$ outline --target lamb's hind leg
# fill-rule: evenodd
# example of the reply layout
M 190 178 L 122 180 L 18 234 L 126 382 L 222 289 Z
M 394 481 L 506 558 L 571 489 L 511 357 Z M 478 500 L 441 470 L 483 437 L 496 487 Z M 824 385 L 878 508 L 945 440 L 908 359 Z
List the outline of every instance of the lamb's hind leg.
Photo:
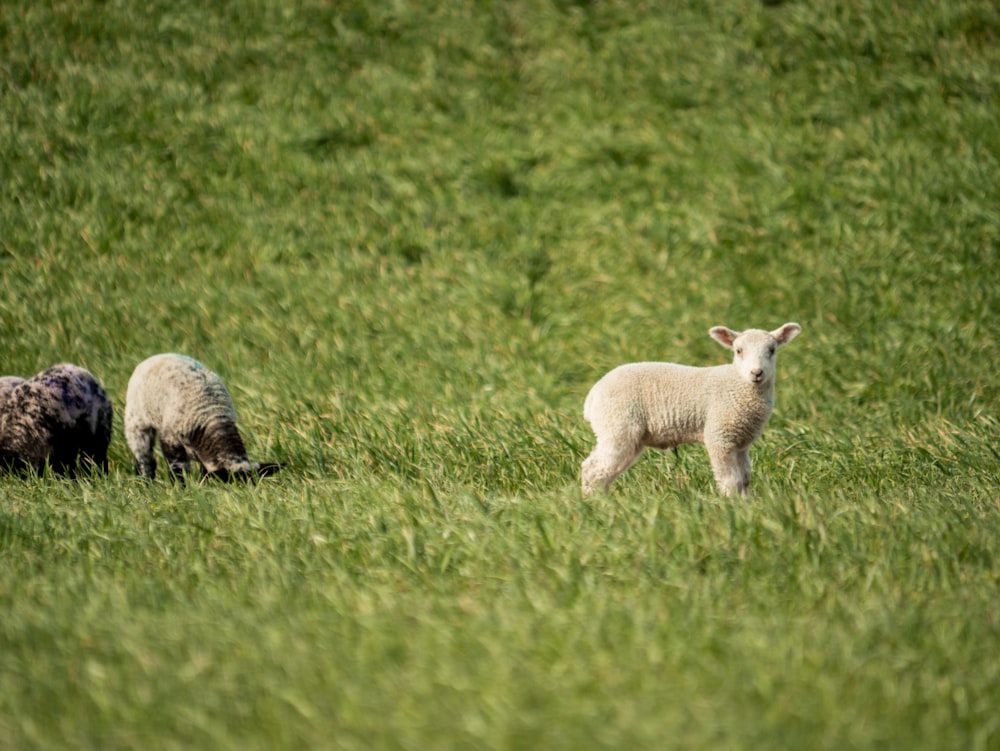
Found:
M 643 450 L 643 446 L 632 444 L 613 444 L 603 443 L 599 441 L 597 446 L 586 460 L 582 463 L 581 474 L 581 483 L 584 494 L 590 495 L 598 491 L 608 492 L 611 483 L 635 461 Z
M 107 457 L 110 438 L 102 433 L 94 433 L 88 424 L 77 425 L 76 435 L 77 444 L 79 448 L 79 457 L 84 468 L 89 471 L 99 471 L 105 474 L 108 470 L 108 461 Z

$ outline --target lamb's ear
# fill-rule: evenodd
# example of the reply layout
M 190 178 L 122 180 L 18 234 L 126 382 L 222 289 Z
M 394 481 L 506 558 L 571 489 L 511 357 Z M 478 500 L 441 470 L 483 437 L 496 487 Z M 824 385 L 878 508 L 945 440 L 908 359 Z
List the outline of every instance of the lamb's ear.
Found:
M 709 333 L 711 337 L 724 346 L 731 349 L 734 343 L 740 332 L 735 332 L 728 328 L 723 326 L 717 326 L 710 329 Z
M 788 343 L 800 333 L 801 327 L 798 323 L 790 322 L 785 324 L 778 329 L 770 333 L 777 342 L 779 347 Z

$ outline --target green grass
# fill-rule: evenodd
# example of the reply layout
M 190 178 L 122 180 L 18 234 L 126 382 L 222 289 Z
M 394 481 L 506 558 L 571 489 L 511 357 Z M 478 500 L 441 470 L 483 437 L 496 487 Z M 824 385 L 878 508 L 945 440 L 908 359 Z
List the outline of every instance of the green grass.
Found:
M 666 748 L 993 749 L 1000 747 L 1000 503 L 1000 359 L 995 328 L 1000 306 L 1000 13 L 986 0 L 895 3 L 547 2 L 13 2 L 0 9 L 0 372 L 26 376 L 65 359 L 91 368 L 111 393 L 117 411 L 109 477 L 0 479 L 0 742 L 5 748 L 658 749 Z M 774 327 L 796 319 L 805 331 L 780 357 L 776 412 L 754 455 L 751 501 L 719 498 L 701 448 L 644 456 L 604 498 L 583 499 L 577 475 L 593 439 L 580 413 L 586 390 L 613 365 L 647 358 L 716 365 L 727 356 L 706 334 L 711 325 Z M 120 424 L 127 378 L 141 359 L 176 350 L 204 361 L 228 380 L 253 457 L 286 462 L 286 472 L 251 486 L 144 484 L 134 477 Z

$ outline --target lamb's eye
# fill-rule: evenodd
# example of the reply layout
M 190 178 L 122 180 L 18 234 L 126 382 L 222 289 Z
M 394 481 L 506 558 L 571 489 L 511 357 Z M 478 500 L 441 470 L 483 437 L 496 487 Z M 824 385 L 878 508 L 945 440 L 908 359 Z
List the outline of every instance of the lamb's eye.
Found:
M 769 356 L 773 357 L 775 354 L 776 349 L 773 347 L 772 346 L 769 350 Z
M 736 349 L 736 354 L 738 355 L 742 355 L 743 353 L 743 348 L 741 347 Z

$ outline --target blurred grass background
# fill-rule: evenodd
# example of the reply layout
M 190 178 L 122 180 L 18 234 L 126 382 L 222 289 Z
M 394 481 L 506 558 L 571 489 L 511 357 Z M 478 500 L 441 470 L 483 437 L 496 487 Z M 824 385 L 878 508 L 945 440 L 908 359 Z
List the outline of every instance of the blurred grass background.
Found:
M 70 483 L 48 478 L 0 483 L 0 727 L 11 748 L 663 748 L 994 748 L 1000 743 L 998 631 L 997 303 L 1000 12 L 990 2 L 571 2 L 169 2 L 13 2 L 0 8 L 0 258 L 3 373 L 26 376 L 64 359 L 89 367 L 104 383 L 118 408 L 110 477 Z M 605 499 L 583 501 L 576 482 L 592 438 L 580 412 L 585 391 L 608 369 L 627 360 L 726 361 L 708 327 L 773 327 L 797 319 L 805 331 L 780 357 L 776 415 L 754 451 L 754 497 L 748 505 L 716 497 L 702 450 L 644 457 Z M 231 387 L 253 457 L 288 462 L 286 473 L 255 487 L 143 485 L 134 479 L 120 424 L 126 381 L 137 362 L 158 351 L 183 351 L 220 372 Z

